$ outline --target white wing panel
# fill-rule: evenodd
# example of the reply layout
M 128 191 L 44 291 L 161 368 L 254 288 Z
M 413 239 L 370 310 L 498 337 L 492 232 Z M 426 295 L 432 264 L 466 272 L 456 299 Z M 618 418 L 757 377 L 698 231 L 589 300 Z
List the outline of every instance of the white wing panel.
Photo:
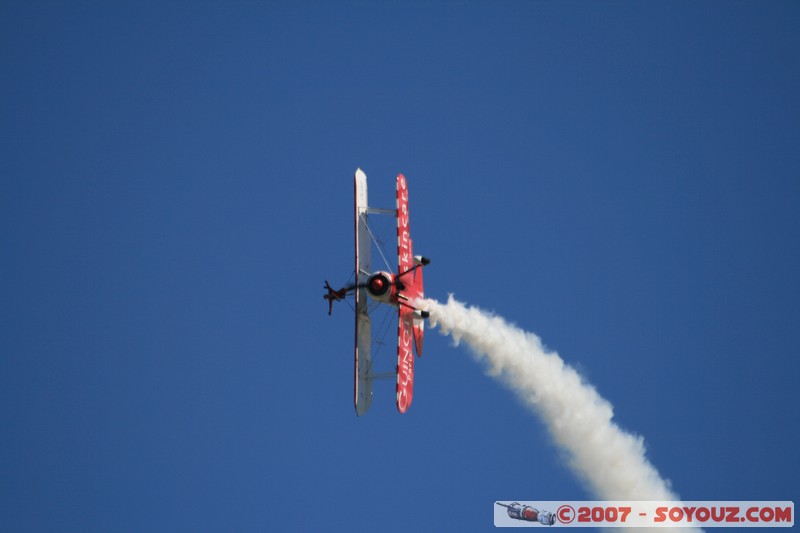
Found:
M 356 345 L 355 406 L 358 417 L 364 415 L 368 410 L 371 404 L 372 398 L 372 380 L 370 377 L 371 368 L 372 364 L 370 351 L 371 335 L 371 322 L 368 313 L 356 313 Z
M 371 355 L 370 351 L 371 337 L 371 323 L 367 310 L 368 298 L 365 287 L 358 287 L 355 292 L 356 296 L 355 315 L 355 356 L 354 399 L 356 411 L 359 416 L 365 414 L 371 405 L 372 395 L 371 381 L 369 377 L 371 369 Z M 367 282 L 371 272 L 371 246 L 367 223 L 368 198 L 367 189 L 367 177 L 361 169 L 357 169 L 355 176 L 355 255 L 356 284 L 361 285 Z
M 369 231 L 367 226 L 368 208 L 367 179 L 362 169 L 358 169 L 355 174 L 355 232 L 356 266 L 357 282 L 362 284 L 366 282 L 371 272 L 371 245 Z

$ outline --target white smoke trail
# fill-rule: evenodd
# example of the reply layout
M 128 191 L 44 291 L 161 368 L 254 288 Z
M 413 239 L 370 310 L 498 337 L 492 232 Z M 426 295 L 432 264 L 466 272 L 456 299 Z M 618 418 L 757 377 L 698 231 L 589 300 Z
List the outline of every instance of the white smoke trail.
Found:
M 539 337 L 511 325 L 500 318 L 474 307 L 467 307 L 450 296 L 446 304 L 427 299 L 420 302 L 420 307 L 429 311 L 432 327 L 438 325 L 442 334 L 450 334 L 457 344 L 462 340 L 467 342 L 479 359 L 488 362 L 491 375 L 497 378 L 518 394 L 526 405 L 542 417 L 557 445 L 567 451 L 569 465 L 599 500 L 678 500 L 668 484 L 646 458 L 643 438 L 626 432 L 613 422 L 613 407 L 555 353 L 545 350 Z

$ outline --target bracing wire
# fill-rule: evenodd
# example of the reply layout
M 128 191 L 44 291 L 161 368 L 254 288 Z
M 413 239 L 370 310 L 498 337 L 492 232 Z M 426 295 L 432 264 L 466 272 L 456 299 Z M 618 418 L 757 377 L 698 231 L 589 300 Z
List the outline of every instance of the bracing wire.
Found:
M 363 222 L 369 233 L 371 238 L 375 245 L 388 270 L 391 271 L 393 268 L 389 263 L 384 253 L 383 248 L 378 241 L 375 236 L 370 226 L 367 222 L 366 217 L 365 219 L 361 213 L 359 216 L 362 217 Z

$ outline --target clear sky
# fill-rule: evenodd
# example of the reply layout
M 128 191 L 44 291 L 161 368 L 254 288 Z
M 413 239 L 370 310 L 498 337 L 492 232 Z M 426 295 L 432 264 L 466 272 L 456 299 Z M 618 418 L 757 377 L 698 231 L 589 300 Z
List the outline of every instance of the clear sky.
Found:
M 341 305 L 329 319 L 321 288 L 324 279 L 344 284 L 352 271 L 352 175 L 359 166 L 367 172 L 373 204 L 391 207 L 396 173 L 408 176 L 414 248 L 434 260 L 426 272 L 426 293 L 442 301 L 451 292 L 536 333 L 613 403 L 618 424 L 645 437 L 650 459 L 685 500 L 796 500 L 799 493 L 798 334 L 800 323 L 800 4 L 793 2 L 22 2 L 0 3 L 0 529 L 7 531 L 486 530 L 492 528 L 493 501 L 592 499 L 567 468 L 541 423 L 465 351 L 432 331 L 417 369 L 414 403 L 406 416 L 395 412 L 393 384 L 377 383 L 371 412 L 357 419 L 352 403 L 352 313 Z

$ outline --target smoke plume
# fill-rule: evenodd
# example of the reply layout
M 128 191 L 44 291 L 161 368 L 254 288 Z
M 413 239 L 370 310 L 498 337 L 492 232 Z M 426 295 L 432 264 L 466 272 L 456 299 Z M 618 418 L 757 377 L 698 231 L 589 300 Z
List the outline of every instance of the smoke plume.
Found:
M 541 416 L 557 445 L 567 452 L 568 464 L 599 500 L 678 500 L 668 483 L 646 459 L 643 438 L 624 431 L 613 420 L 613 407 L 605 399 L 556 353 L 545 349 L 539 337 L 509 324 L 501 318 L 474 307 L 467 307 L 450 296 L 446 304 L 427 299 L 417 303 L 430 312 L 431 326 L 439 326 L 441 334 L 450 334 L 455 342 L 465 341 L 473 350 L 477 358 L 488 363 L 489 373 L 517 393 L 526 406 Z

